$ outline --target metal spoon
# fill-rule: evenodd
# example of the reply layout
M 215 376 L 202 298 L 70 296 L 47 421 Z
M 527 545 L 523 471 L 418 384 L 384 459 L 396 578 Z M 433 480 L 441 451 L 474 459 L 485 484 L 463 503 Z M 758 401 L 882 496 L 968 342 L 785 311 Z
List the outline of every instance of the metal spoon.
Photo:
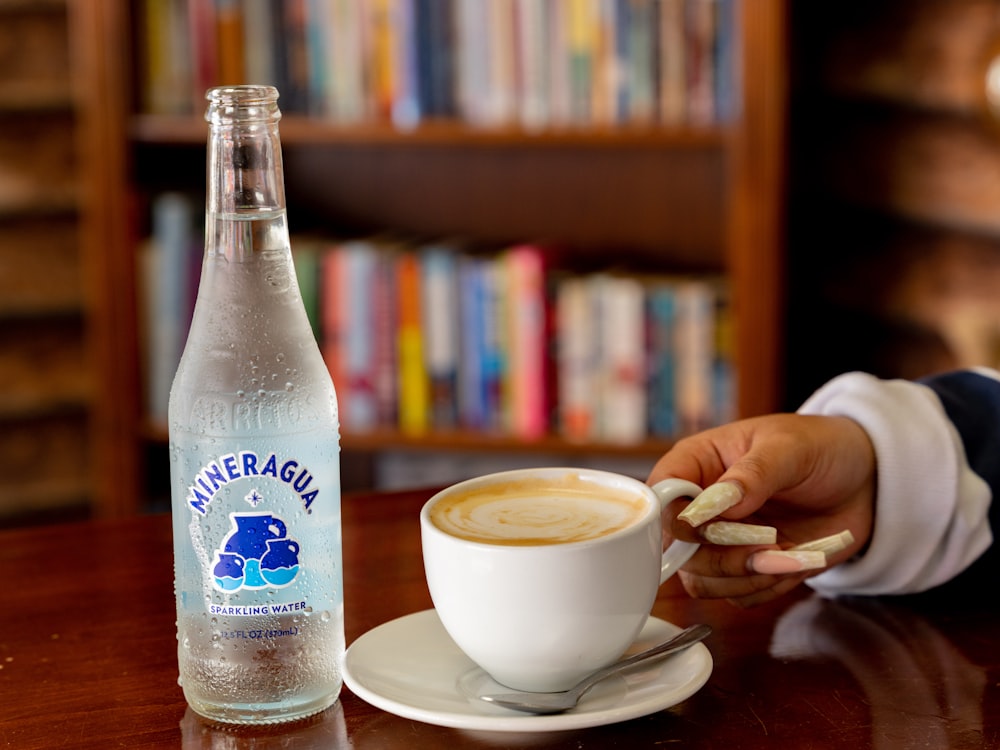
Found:
M 668 640 L 648 649 L 593 673 L 568 690 L 560 692 L 544 693 L 522 692 L 482 695 L 481 700 L 511 709 L 534 714 L 551 714 L 563 712 L 575 707 L 582 696 L 599 682 L 610 676 L 639 664 L 656 660 L 685 649 L 701 641 L 713 631 L 708 625 L 698 624 L 687 628 Z

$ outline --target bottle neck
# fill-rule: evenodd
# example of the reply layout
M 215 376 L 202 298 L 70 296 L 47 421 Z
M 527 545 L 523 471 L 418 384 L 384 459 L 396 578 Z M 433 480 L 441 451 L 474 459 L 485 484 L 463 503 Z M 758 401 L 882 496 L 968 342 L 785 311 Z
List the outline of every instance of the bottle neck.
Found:
M 271 86 L 235 86 L 212 89 L 207 94 L 209 105 L 205 116 L 210 125 L 208 156 L 208 188 L 207 209 L 210 214 L 233 216 L 240 214 L 260 214 L 280 211 L 285 208 L 283 168 L 278 125 L 281 115 L 277 105 L 278 91 Z

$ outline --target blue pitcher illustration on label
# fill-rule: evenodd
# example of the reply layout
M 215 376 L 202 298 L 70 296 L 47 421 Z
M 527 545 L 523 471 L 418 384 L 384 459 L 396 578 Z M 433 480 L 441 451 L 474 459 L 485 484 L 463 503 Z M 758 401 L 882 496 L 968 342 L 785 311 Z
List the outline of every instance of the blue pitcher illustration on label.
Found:
M 250 513 L 231 513 L 232 530 L 215 553 L 213 575 L 216 586 L 222 591 L 233 592 L 242 589 L 280 588 L 289 585 L 298 573 L 300 544 L 287 536 L 287 527 L 283 520 L 268 513 Z

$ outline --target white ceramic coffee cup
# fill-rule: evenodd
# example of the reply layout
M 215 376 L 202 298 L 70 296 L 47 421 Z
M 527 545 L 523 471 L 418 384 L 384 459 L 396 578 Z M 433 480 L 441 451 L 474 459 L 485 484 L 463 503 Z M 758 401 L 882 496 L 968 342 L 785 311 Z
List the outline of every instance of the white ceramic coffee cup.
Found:
M 636 638 L 650 614 L 659 586 L 695 552 L 699 545 L 676 540 L 663 552 L 661 513 L 666 504 L 679 497 L 695 497 L 702 489 L 690 482 L 670 478 L 651 488 L 637 479 L 598 470 L 574 468 L 544 468 L 501 472 L 461 482 L 434 495 L 422 508 L 420 519 L 425 572 L 434 606 L 445 628 L 457 645 L 496 681 L 512 689 L 546 692 L 567 689 L 588 673 L 616 661 Z M 523 494 L 526 481 L 540 498 L 562 495 L 567 485 L 594 497 L 625 495 L 636 500 L 635 517 L 627 525 L 597 538 L 560 543 L 503 543 L 466 539 L 440 529 L 431 518 L 435 506 L 474 493 L 504 493 L 514 486 Z

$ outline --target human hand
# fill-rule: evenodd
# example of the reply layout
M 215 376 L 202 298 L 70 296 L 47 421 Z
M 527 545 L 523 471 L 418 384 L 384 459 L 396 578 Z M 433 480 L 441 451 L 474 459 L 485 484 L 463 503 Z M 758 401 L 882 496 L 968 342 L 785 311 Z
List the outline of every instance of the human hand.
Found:
M 734 422 L 682 439 L 658 461 L 647 480 L 651 484 L 671 476 L 686 479 L 707 489 L 721 481 L 735 486 L 716 488 L 700 497 L 702 503 L 712 494 L 730 495 L 737 502 L 717 515 L 721 519 L 773 526 L 777 529 L 777 544 L 729 546 L 706 542 L 703 520 L 695 519 L 695 524 L 677 517 L 684 503 L 670 506 L 669 537 L 701 542 L 702 546 L 678 574 L 689 594 L 701 598 L 725 598 L 740 606 L 753 606 L 784 595 L 820 569 L 805 570 L 792 555 L 761 552 L 768 550 L 783 550 L 846 530 L 854 537 L 846 547 L 824 559 L 828 567 L 848 559 L 867 543 L 873 528 L 876 464 L 874 450 L 866 432 L 854 421 L 841 417 L 776 414 Z

